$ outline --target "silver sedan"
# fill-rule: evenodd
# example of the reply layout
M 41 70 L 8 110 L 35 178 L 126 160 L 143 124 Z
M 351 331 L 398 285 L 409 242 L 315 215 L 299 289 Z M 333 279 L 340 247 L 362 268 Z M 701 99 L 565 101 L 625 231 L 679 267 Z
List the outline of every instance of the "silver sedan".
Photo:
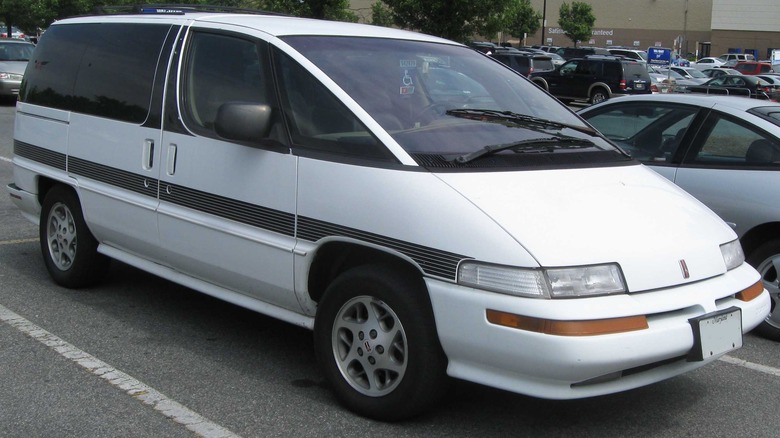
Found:
M 633 96 L 612 100 L 580 110 L 579 114 L 601 132 L 635 157 L 684 189 L 710 208 L 735 229 L 740 239 L 748 261 L 761 273 L 764 283 L 772 298 L 772 312 L 756 330 L 766 337 L 780 341 L 780 285 L 778 275 L 780 271 L 780 157 L 780 103 L 739 97 L 680 94 L 659 95 Z

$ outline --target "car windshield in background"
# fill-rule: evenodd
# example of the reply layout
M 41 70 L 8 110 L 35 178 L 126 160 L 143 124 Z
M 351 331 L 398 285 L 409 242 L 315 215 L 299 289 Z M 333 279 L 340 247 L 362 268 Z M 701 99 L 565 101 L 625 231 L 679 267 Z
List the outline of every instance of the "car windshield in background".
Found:
M 624 158 L 610 143 L 601 138 L 579 118 L 543 91 L 515 72 L 467 47 L 424 42 L 352 37 L 323 37 L 319 38 L 290 36 L 282 38 L 305 56 L 333 80 L 375 120 L 412 156 L 436 154 L 448 160 L 494 145 L 512 144 L 528 140 L 551 137 L 578 138 L 589 140 L 591 148 L 540 148 L 544 153 L 587 153 L 608 151 L 617 157 Z M 517 117 L 463 117 L 450 110 L 477 110 L 529 116 L 536 120 L 555 121 L 550 124 L 519 122 Z M 504 157 L 521 155 L 509 148 L 499 154 Z
M 0 41 L 0 61 L 29 61 L 35 47 L 33 44 L 25 43 L 9 43 Z

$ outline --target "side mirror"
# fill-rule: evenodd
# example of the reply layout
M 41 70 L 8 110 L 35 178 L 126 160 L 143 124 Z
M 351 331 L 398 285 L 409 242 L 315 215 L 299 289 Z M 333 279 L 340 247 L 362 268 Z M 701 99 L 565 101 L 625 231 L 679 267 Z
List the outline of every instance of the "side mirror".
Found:
M 272 111 L 269 105 L 245 102 L 227 102 L 219 107 L 216 117 L 215 124 L 215 131 L 219 136 L 229 140 L 248 142 L 257 142 L 262 140 L 268 136 L 271 127 Z

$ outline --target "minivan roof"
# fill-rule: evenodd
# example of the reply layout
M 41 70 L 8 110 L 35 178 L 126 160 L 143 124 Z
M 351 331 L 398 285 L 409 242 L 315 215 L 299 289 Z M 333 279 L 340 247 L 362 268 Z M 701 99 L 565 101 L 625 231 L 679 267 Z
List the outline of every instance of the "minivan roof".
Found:
M 81 23 L 102 23 L 117 22 L 132 23 L 157 22 L 183 24 L 200 22 L 204 23 L 227 24 L 252 28 L 277 37 L 296 35 L 355 36 L 374 38 L 391 38 L 396 39 L 426 41 L 456 45 L 462 45 L 451 41 L 428 35 L 386 27 L 344 22 L 333 22 L 329 21 L 276 15 L 264 15 L 240 13 L 228 13 L 186 12 L 182 14 L 138 14 L 116 15 L 97 15 L 78 17 L 65 19 L 54 22 L 53 26 Z

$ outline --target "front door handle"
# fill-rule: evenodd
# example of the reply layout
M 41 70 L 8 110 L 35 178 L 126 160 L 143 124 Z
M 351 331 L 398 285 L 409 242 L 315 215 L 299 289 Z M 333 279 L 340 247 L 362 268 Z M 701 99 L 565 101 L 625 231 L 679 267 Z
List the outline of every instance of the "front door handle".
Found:
M 177 144 L 170 143 L 167 152 L 167 166 L 166 171 L 169 176 L 173 176 L 175 174 L 176 166 Z

